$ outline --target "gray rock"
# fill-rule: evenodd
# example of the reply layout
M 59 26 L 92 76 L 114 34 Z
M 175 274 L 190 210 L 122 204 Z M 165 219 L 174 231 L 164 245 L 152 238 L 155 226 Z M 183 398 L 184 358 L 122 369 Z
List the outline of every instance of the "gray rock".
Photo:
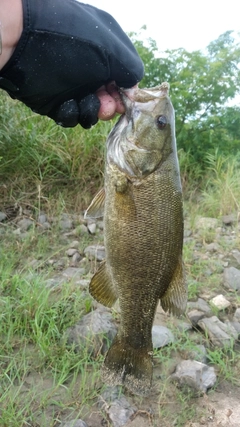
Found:
M 208 230 L 212 229 L 216 229 L 217 225 L 218 225 L 218 221 L 216 218 L 206 217 L 197 217 L 196 220 L 195 224 L 196 228 L 200 230 L 201 229 Z
M 213 316 L 209 318 L 204 318 L 199 321 L 198 324 L 201 329 L 206 332 L 206 333 L 214 345 L 221 348 L 224 347 L 230 347 L 234 341 L 238 339 L 238 335 L 236 331 L 233 326 L 229 322 L 224 323 L 219 320 L 216 316 Z
M 239 265 L 240 265 L 240 251 L 238 250 L 233 250 L 232 253 L 233 256 L 236 260 Z
M 211 309 L 209 305 L 208 305 L 206 301 L 199 297 L 197 301 L 192 301 L 188 302 L 187 307 L 188 305 L 188 309 L 193 309 L 201 311 L 205 313 L 206 314 L 211 314 Z
M 228 214 L 230 215 L 224 215 L 222 218 L 222 220 L 225 225 L 232 225 L 232 224 L 237 222 L 237 216 L 233 214 Z
M 48 221 L 47 216 L 46 214 L 40 214 L 38 217 L 37 222 L 42 225 L 43 224 Z
M 121 395 L 121 386 L 107 386 L 106 388 L 101 394 L 98 399 L 98 407 L 101 409 L 103 409 L 107 402 L 107 404 L 112 402 L 118 399 Z
M 237 332 L 238 334 L 238 339 L 240 335 L 240 322 L 234 321 L 233 321 L 229 323 L 231 323 L 231 324 Z
M 105 247 L 100 245 L 91 245 L 87 247 L 86 247 L 84 251 L 84 253 L 90 261 L 95 259 L 98 261 L 103 261 L 105 258 Z
M 89 232 L 91 233 L 89 234 L 94 234 L 96 233 L 96 229 L 97 227 L 96 223 L 89 223 L 87 227 Z
M 198 361 L 202 363 L 206 363 L 207 359 L 207 353 L 206 349 L 204 345 L 196 345 L 193 350 L 189 351 L 187 354 L 188 359 L 194 360 Z
M 72 257 L 72 262 L 74 265 L 78 263 L 82 258 L 80 254 L 78 253 L 80 252 L 75 252 L 73 256 Z
M 114 387 L 113 390 L 112 395 L 108 396 L 104 393 L 100 396 L 100 400 L 99 405 L 103 411 L 107 414 L 111 422 L 113 427 L 120 427 L 125 426 L 137 409 L 131 405 L 128 401 L 124 395 L 118 397 L 117 399 L 113 397 L 118 393 L 119 396 L 119 391 L 117 387 Z
M 59 226 L 62 231 L 64 231 L 71 230 L 73 227 L 73 221 L 70 219 L 66 218 L 59 220 Z
M 220 250 L 220 245 L 218 243 L 214 242 L 211 243 L 206 245 L 206 250 L 210 252 L 219 252 Z
M 188 360 L 184 360 L 177 365 L 175 373 L 171 375 L 171 379 L 178 382 L 179 386 L 187 386 L 194 390 L 198 392 L 206 392 L 209 388 L 213 387 L 216 382 L 216 375 L 213 367 L 209 367 L 205 364 L 197 361 Z
M 18 227 L 20 228 L 21 232 L 27 231 L 33 226 L 34 222 L 28 218 L 24 218 L 19 221 L 18 222 Z
M 60 425 L 60 427 L 88 427 L 86 423 L 80 419 L 76 420 L 73 420 L 66 423 Z
M 230 268 L 226 268 L 225 267 L 223 276 L 224 280 L 224 284 L 228 287 L 235 290 L 240 290 L 240 270 L 234 267 L 228 267 Z
M 74 248 L 70 248 L 66 251 L 66 254 L 68 257 L 72 257 L 77 251 L 78 250 Z
M 109 347 L 109 341 L 112 341 L 116 334 L 117 329 L 113 321 L 112 314 L 104 308 L 99 308 L 82 317 L 81 321 L 78 322 L 75 326 L 68 328 L 64 337 L 68 345 L 74 345 L 76 352 L 83 351 L 83 350 L 90 354 L 105 353 Z
M 234 319 L 237 319 L 235 320 L 240 321 L 240 308 L 237 308 L 234 314 Z
M 70 248 L 77 249 L 79 249 L 80 242 L 77 240 L 75 240 L 70 243 Z
M 7 215 L 3 212 L 0 212 L 0 222 L 2 222 L 7 219 Z
M 154 325 L 152 328 L 152 336 L 153 348 L 160 348 L 174 342 L 175 340 L 173 333 L 166 327 L 164 326 L 158 325 Z
M 82 224 L 80 224 L 77 228 L 78 234 L 82 235 L 87 234 L 88 234 L 88 229 L 86 225 Z
M 62 274 L 65 277 L 74 281 L 81 279 L 84 274 L 85 274 L 85 269 L 83 268 L 69 267 L 63 271 Z
M 220 294 L 210 300 L 210 303 L 219 310 L 224 310 L 231 306 L 231 303 L 221 294 Z
M 204 317 L 206 313 L 205 313 L 202 311 L 194 309 L 194 310 L 189 311 L 187 315 L 193 326 L 196 326 L 199 320 L 200 320 Z

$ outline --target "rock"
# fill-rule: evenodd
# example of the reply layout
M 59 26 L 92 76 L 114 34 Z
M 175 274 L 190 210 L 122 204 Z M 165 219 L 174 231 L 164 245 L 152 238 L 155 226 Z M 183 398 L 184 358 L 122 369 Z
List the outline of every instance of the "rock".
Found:
M 7 215 L 3 212 L 0 212 L 0 222 L 2 222 L 6 220 L 7 219 Z
M 232 253 L 233 256 L 236 260 L 239 265 L 240 265 L 240 251 L 238 250 L 233 250 Z
M 66 423 L 60 425 L 60 427 L 88 427 L 86 423 L 80 419 L 76 420 L 73 420 Z
M 74 248 L 70 248 L 66 251 L 66 254 L 68 257 L 72 257 L 77 251 L 78 250 Z
M 231 303 L 221 294 L 220 294 L 210 300 L 210 303 L 214 306 L 219 310 L 224 310 L 229 307 L 230 307 Z
M 198 310 L 204 312 L 206 314 L 211 314 L 211 309 L 209 305 L 208 305 L 206 301 L 199 297 L 197 301 L 189 301 L 187 305 L 189 307 L 187 308 Z
M 37 222 L 42 225 L 43 224 L 48 221 L 47 216 L 44 214 L 40 214 L 37 219 Z
M 213 387 L 216 381 L 216 375 L 213 367 L 209 367 L 205 364 L 194 360 L 184 360 L 177 365 L 175 373 L 171 375 L 171 379 L 178 382 L 179 386 L 188 386 L 192 389 L 199 392 L 206 392 L 209 388 Z
M 70 243 L 70 248 L 75 249 L 79 249 L 80 242 L 77 240 L 75 240 Z
M 136 412 L 136 408 L 131 405 L 128 401 L 125 396 L 121 395 L 120 397 L 120 387 L 108 387 L 102 394 L 99 398 L 98 405 L 102 411 L 106 412 L 111 422 L 113 427 L 118 427 L 125 426 L 128 421 L 132 415 Z
M 204 345 L 196 345 L 193 350 L 192 350 L 187 353 L 188 357 L 188 359 L 194 360 L 198 361 L 202 363 L 206 363 L 207 359 L 207 353 L 206 349 Z
M 206 217 L 197 217 L 196 220 L 195 225 L 198 230 L 203 229 L 208 230 L 213 229 L 215 230 L 218 224 L 218 220 L 216 218 Z
M 74 265 L 78 263 L 82 258 L 80 254 L 78 253 L 80 252 L 75 252 L 73 256 L 72 257 L 72 262 Z
M 240 335 L 240 322 L 234 321 L 229 322 L 231 323 L 231 324 L 237 332 L 238 334 L 238 339 Z
M 71 230 L 73 227 L 73 221 L 70 219 L 66 218 L 59 220 L 59 226 L 62 231 L 64 231 Z
M 81 235 L 86 234 L 88 234 L 88 229 L 86 225 L 82 224 L 80 224 L 77 228 L 77 234 Z
M 194 309 L 195 310 L 192 310 L 187 314 L 189 319 L 191 322 L 193 326 L 197 326 L 198 321 L 202 319 L 205 315 L 205 314 L 207 314 L 202 311 Z
M 238 339 L 238 335 L 236 331 L 233 326 L 229 323 L 224 323 L 219 320 L 215 315 L 209 318 L 205 318 L 201 319 L 198 323 L 199 327 L 205 332 L 215 346 L 220 347 L 230 347 L 234 341 Z
M 175 340 L 173 333 L 166 327 L 164 326 L 158 325 L 154 325 L 152 328 L 152 334 L 153 348 L 160 348 L 174 342 Z
M 87 225 L 88 231 L 91 233 L 89 234 L 94 234 L 96 233 L 96 229 L 97 227 L 95 222 L 94 223 L 90 223 Z
M 237 319 L 235 320 L 240 321 L 240 308 L 237 308 L 234 314 L 234 319 Z
M 105 258 L 105 247 L 100 245 L 91 245 L 87 247 L 86 247 L 84 251 L 84 253 L 90 261 L 95 259 L 98 261 L 103 261 Z
M 221 249 L 219 244 L 215 242 L 213 242 L 211 243 L 206 245 L 206 250 L 209 252 L 219 252 L 220 250 Z
M 240 290 L 240 270 L 234 267 L 228 267 L 230 268 L 226 268 L 225 267 L 223 276 L 224 280 L 224 284 L 228 287 L 235 290 Z
M 232 224 L 237 222 L 237 218 L 236 215 L 232 214 L 228 214 L 230 215 L 225 215 L 222 217 L 222 221 L 224 224 L 225 225 L 230 226 L 228 225 L 232 225 Z
M 116 334 L 117 330 L 112 317 L 111 313 L 104 308 L 98 308 L 82 317 L 82 319 L 75 325 L 67 329 L 64 337 L 68 345 L 72 345 L 73 344 L 77 352 L 83 351 L 87 351 L 87 353 L 92 354 L 105 353 L 109 347 L 109 341 L 112 341 Z
M 84 274 L 85 274 L 85 269 L 83 268 L 69 267 L 63 271 L 62 274 L 64 276 L 69 279 L 73 280 L 74 281 L 81 279 Z
M 20 228 L 21 232 L 27 231 L 33 226 L 34 222 L 28 218 L 24 218 L 19 221 L 18 222 L 18 227 Z

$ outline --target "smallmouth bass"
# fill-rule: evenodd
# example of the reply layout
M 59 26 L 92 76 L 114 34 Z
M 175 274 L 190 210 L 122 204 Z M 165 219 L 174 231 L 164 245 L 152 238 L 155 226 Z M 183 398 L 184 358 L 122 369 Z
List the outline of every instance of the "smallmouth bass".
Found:
M 105 306 L 110 307 L 119 299 L 120 311 L 120 324 L 118 332 L 105 358 L 103 369 L 103 380 L 112 385 L 123 384 L 135 394 L 145 394 L 150 391 L 152 380 L 152 326 L 159 299 L 164 310 L 177 315 L 185 310 L 187 299 L 187 292 L 182 257 L 183 235 L 183 214 L 181 185 L 175 138 L 175 125 L 174 110 L 168 94 L 169 84 L 163 82 L 160 86 L 149 89 L 134 88 L 121 91 L 121 95 L 126 110 L 110 133 L 107 140 L 104 189 L 96 195 L 86 212 L 85 217 L 104 217 L 104 231 L 106 259 L 92 278 L 89 289 L 93 297 Z

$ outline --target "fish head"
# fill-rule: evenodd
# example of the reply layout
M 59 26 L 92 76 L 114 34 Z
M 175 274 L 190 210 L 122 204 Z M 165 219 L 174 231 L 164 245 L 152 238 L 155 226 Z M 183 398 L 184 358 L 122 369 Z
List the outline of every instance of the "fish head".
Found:
M 175 148 L 175 129 L 174 110 L 168 94 L 169 88 L 168 82 L 151 89 L 144 89 L 134 88 L 121 90 L 121 95 L 126 111 L 115 126 L 109 136 L 107 143 L 107 162 L 116 164 L 127 175 L 139 177 L 152 173 L 169 155 Z

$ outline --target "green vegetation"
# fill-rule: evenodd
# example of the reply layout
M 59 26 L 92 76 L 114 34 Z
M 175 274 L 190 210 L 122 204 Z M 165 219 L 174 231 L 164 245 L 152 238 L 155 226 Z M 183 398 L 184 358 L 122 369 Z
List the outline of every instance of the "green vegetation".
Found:
M 66 329 L 80 320 L 83 315 L 91 310 L 93 302 L 86 291 L 81 291 L 71 282 L 63 283 L 60 288 L 46 286 L 48 279 L 54 276 L 55 270 L 49 261 L 53 255 L 60 258 L 66 249 L 56 225 L 53 229 L 42 234 L 35 228 L 24 238 L 12 233 L 1 234 L 2 229 L 8 228 L 3 223 L 0 234 L 0 427 L 52 427 L 59 426 L 60 421 L 83 417 L 87 414 L 99 411 L 96 405 L 97 398 L 103 386 L 100 378 L 99 369 L 102 362 L 102 355 L 90 355 L 85 352 L 77 353 L 62 340 Z M 216 229 L 196 229 L 196 216 L 213 217 L 221 220 L 222 215 L 233 214 L 237 221 L 240 215 L 240 108 L 229 103 L 240 91 L 240 44 L 229 31 L 209 45 L 205 52 L 187 52 L 181 49 L 159 53 L 155 42 L 150 39 L 147 47 L 132 34 L 136 46 L 145 63 L 146 71 L 142 86 L 153 86 L 167 80 L 171 86 L 171 96 L 176 112 L 176 130 L 184 198 L 185 219 L 193 234 L 184 246 L 184 256 L 189 287 L 189 299 L 195 299 L 205 292 L 210 296 L 222 292 L 240 307 L 240 295 L 221 290 L 222 263 L 214 254 L 202 256 L 201 248 L 217 240 L 224 255 L 240 245 L 239 229 L 233 225 L 234 240 L 228 240 L 218 235 Z M 72 129 L 63 129 L 47 118 L 38 116 L 19 103 L 11 100 L 3 91 L 0 95 L 0 208 L 17 203 L 23 208 L 30 206 L 34 213 L 44 212 L 57 216 L 64 212 L 78 213 L 85 208 L 101 185 L 103 178 L 105 140 L 115 121 L 103 122 L 86 131 L 79 127 Z M 169 425 L 186 426 L 188 421 L 200 417 L 195 397 L 169 384 L 169 377 L 174 360 L 179 354 L 185 356 L 195 350 L 197 344 L 206 343 L 208 362 L 218 370 L 218 383 L 227 381 L 233 386 L 239 386 L 240 359 L 239 348 L 215 350 L 208 339 L 200 334 L 198 343 L 192 334 L 174 331 L 177 338 L 176 342 L 154 354 L 155 373 L 159 375 L 159 394 L 158 409 L 161 426 L 169 419 Z M 92 236 L 83 238 L 79 230 L 81 249 L 94 240 Z M 38 260 L 37 267 L 33 267 L 33 260 Z M 152 416 L 146 408 L 146 416 Z

